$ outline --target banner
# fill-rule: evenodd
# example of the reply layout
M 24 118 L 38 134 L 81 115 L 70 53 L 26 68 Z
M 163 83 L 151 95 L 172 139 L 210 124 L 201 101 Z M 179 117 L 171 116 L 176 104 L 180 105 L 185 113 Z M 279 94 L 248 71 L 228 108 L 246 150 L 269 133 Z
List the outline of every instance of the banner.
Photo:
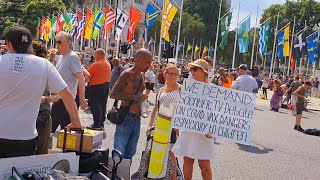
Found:
M 238 30 L 238 41 L 239 49 L 239 53 L 244 53 L 248 52 L 250 40 L 250 17 L 249 17 L 239 25 Z
M 224 138 L 233 141 L 237 143 L 249 145 L 251 142 L 251 137 L 252 125 L 254 114 L 255 94 L 229 89 L 211 84 L 200 82 L 190 79 L 185 79 L 182 86 L 180 99 L 175 109 L 174 115 L 172 119 L 172 124 L 173 128 L 196 133 L 203 134 L 211 133 L 216 137 Z
M 260 27 L 259 34 L 259 49 L 260 55 L 266 55 L 267 53 L 267 48 L 269 40 L 270 32 L 270 21 L 268 21 L 264 26 Z
M 309 63 L 317 62 L 319 61 L 318 56 L 318 39 L 319 41 L 318 33 L 315 33 L 315 34 L 307 39 L 308 56 Z

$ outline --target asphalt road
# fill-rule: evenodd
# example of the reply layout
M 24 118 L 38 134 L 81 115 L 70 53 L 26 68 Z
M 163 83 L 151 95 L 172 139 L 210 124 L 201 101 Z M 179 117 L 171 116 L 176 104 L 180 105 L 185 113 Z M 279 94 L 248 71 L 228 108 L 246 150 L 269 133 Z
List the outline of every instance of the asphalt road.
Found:
M 307 135 L 294 130 L 293 129 L 295 118 L 289 110 L 282 109 L 278 112 L 269 111 L 269 100 L 262 100 L 257 98 L 254 122 L 252 136 L 252 144 L 249 146 L 241 145 L 222 139 L 217 139 L 215 145 L 215 158 L 212 163 L 212 167 L 214 174 L 214 179 L 221 180 L 234 179 L 238 180 L 245 179 L 269 179 L 295 179 L 299 180 L 304 179 L 312 179 L 316 180 L 320 179 L 320 144 L 319 137 Z M 144 149 L 146 140 L 145 133 L 149 119 L 142 119 L 141 132 L 136 154 L 133 159 L 131 173 L 136 172 L 139 166 L 141 153 Z M 306 129 L 311 128 L 316 128 L 320 129 L 320 112 L 316 111 L 303 112 L 302 127 Z M 105 128 L 106 138 L 103 143 L 103 147 L 112 149 L 115 126 L 106 121 Z M 92 116 L 89 111 L 85 111 L 79 110 L 80 116 L 84 125 L 90 125 L 92 122 Z M 200 170 L 195 162 L 193 179 L 198 180 L 202 179 Z M 319 109 L 319 101 L 312 100 L 313 109 Z M 114 100 L 108 100 L 108 110 L 111 106 Z M 149 100 L 154 99 L 155 94 L 151 93 Z M 182 167 L 183 161 L 180 157 L 180 164 Z

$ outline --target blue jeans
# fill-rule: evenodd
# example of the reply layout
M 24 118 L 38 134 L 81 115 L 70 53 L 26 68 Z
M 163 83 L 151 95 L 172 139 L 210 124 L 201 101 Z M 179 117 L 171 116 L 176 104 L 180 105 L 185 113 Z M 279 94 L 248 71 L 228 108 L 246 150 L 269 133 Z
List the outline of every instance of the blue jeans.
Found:
M 136 114 L 129 113 L 124 122 L 122 125 L 117 125 L 116 128 L 114 139 L 114 149 L 115 149 L 119 150 L 122 154 L 123 158 L 132 160 L 132 158 L 135 154 L 136 153 L 137 145 L 140 133 L 140 128 L 141 120 L 139 115 L 134 115 Z

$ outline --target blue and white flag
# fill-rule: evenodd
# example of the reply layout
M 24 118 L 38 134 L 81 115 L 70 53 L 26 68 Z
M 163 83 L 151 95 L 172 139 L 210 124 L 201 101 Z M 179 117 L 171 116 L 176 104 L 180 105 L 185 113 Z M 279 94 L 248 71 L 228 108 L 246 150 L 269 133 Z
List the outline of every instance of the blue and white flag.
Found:
M 77 27 L 77 15 L 74 13 L 72 13 L 69 15 L 70 19 L 70 23 L 72 24 L 72 28 L 70 29 L 69 29 L 68 33 L 73 36 Z
M 85 14 L 81 12 L 80 14 L 79 12 L 80 17 L 79 15 L 80 18 L 82 13 L 82 18 L 79 22 L 77 29 L 77 39 L 81 39 L 82 34 L 83 36 L 84 27 L 86 22 L 86 18 Z
M 315 33 L 315 34 L 307 39 L 308 58 L 309 63 L 317 62 L 319 61 L 318 54 L 318 42 L 319 38 L 318 33 Z
M 269 43 L 270 29 L 270 22 L 271 21 L 267 22 L 264 26 L 260 27 L 259 34 L 259 51 L 260 55 L 266 55 L 267 51 L 268 41 Z

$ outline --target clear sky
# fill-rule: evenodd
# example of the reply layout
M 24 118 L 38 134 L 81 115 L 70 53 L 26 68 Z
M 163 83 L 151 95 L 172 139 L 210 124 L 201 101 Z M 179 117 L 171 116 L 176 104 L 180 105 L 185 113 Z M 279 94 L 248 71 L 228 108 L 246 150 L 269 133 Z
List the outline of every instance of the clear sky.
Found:
M 258 20 L 258 24 L 260 19 L 262 14 L 263 14 L 263 10 L 268 8 L 269 7 L 274 4 L 283 4 L 287 1 L 286 0 L 232 0 L 231 4 L 231 8 L 233 8 L 233 15 L 231 23 L 231 26 L 230 26 L 232 30 L 235 29 L 238 12 L 239 1 L 240 1 L 240 9 L 239 22 L 243 20 L 245 18 L 251 13 L 252 13 L 251 17 L 251 21 L 250 26 L 253 27 L 255 26 L 257 11 L 257 7 L 259 6 Z M 320 0 L 315 0 L 319 2 L 320 2 Z

